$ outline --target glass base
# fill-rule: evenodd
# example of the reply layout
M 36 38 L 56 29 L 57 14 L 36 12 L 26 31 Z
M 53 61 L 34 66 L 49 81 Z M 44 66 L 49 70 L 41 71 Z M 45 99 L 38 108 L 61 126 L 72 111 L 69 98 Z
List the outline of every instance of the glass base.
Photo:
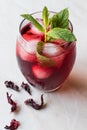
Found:
M 28 82 L 31 87 L 36 89 L 42 92 L 47 93 L 53 92 L 56 91 L 62 87 L 64 83 L 61 84 L 55 88 L 50 90 L 41 89 L 40 87 L 36 87 L 32 85 L 32 84 Z
M 51 90 L 45 90 L 47 91 L 42 90 L 46 93 L 48 93 L 56 91 L 62 87 L 64 85 L 62 84 L 60 85 L 56 88 Z

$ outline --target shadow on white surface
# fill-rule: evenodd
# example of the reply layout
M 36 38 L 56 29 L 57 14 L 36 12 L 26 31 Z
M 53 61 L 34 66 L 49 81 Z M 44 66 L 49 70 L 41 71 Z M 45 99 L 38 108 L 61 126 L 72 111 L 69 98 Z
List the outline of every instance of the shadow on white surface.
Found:
M 86 112 L 87 108 L 87 75 L 86 71 L 82 71 L 83 69 L 82 70 L 73 72 L 68 78 L 65 82 L 63 86 L 58 90 L 55 92 L 58 100 L 59 101 L 61 102 L 61 106 L 63 107 L 64 116 L 67 128 L 67 130 L 82 130 L 83 126 L 85 128 L 87 128 L 87 116 Z
M 85 94 L 86 98 L 87 96 L 87 64 L 86 60 L 82 59 L 78 59 L 77 57 L 77 60 L 73 69 L 73 70 L 66 81 L 65 82 L 63 86 L 62 88 L 61 86 L 60 92 L 62 92 L 66 90 L 67 92 L 69 89 L 73 89 L 71 90 L 74 91 L 72 90 L 77 91 L 80 93 L 82 94 L 80 95 Z

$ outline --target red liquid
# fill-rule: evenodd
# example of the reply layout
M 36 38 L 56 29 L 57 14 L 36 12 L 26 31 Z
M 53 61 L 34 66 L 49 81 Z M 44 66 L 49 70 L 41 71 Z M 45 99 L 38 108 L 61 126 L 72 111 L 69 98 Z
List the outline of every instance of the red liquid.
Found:
M 61 84 L 62 84 L 69 74 L 72 69 L 75 60 L 76 52 L 76 47 L 75 43 L 67 44 L 68 45 L 63 45 L 61 46 L 61 50 L 64 50 L 59 55 L 53 56 L 48 56 L 47 54 L 43 53 L 43 55 L 45 55 L 54 60 L 57 62 L 57 65 L 52 67 L 47 67 L 46 65 L 42 66 L 40 64 L 37 59 L 35 52 L 31 51 L 31 54 L 30 52 L 27 52 L 31 50 L 27 47 L 29 49 L 26 49 L 26 44 L 28 45 L 29 43 L 32 44 L 34 43 L 30 40 L 36 40 L 36 43 L 44 39 L 44 35 L 42 33 L 38 32 L 35 30 L 31 29 L 30 24 L 28 24 L 22 28 L 21 31 L 22 38 L 21 36 L 21 38 L 17 40 L 16 51 L 17 58 L 19 66 L 23 74 L 29 83 L 33 86 L 37 88 L 39 88 L 43 90 L 49 91 L 51 90 L 55 90 Z M 24 44 L 24 39 L 23 41 L 22 37 L 29 42 L 25 43 Z M 35 48 L 36 46 L 36 44 L 32 46 Z M 57 42 L 56 44 L 59 46 Z M 52 44 L 54 44 L 53 42 Z

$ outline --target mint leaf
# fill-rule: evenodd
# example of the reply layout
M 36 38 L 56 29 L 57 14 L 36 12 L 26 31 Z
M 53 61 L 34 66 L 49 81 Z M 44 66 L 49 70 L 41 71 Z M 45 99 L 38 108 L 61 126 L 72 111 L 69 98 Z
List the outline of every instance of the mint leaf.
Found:
M 51 29 L 48 33 L 47 31 L 47 36 L 48 36 L 55 39 L 62 39 L 66 41 L 67 42 L 71 42 L 76 41 L 76 39 L 74 35 L 71 31 L 67 29 L 58 28 L 55 28 Z
M 42 55 L 41 54 L 42 49 L 44 44 L 43 42 L 38 42 L 37 46 L 36 55 L 38 59 L 38 62 L 39 60 L 40 64 L 45 65 L 49 67 L 55 66 L 56 64 L 56 62 L 47 57 L 46 57 Z
M 49 18 L 49 13 L 47 8 L 46 5 L 43 9 L 42 14 L 42 16 L 45 28 L 47 28 L 47 27 L 49 23 L 49 19 L 48 16 Z
M 69 26 L 69 12 L 67 8 L 66 8 L 58 13 L 54 14 L 51 20 L 51 28 L 59 27 L 62 28 L 68 28 Z
M 22 14 L 21 16 L 26 19 L 32 22 L 32 23 L 39 31 L 44 32 L 45 31 L 41 24 L 38 23 L 36 19 L 35 19 L 29 14 Z
M 44 25 L 45 33 L 44 41 L 46 42 L 47 40 L 46 34 L 48 25 L 49 23 L 49 13 L 47 8 L 46 5 L 43 9 L 42 13 L 42 17 Z

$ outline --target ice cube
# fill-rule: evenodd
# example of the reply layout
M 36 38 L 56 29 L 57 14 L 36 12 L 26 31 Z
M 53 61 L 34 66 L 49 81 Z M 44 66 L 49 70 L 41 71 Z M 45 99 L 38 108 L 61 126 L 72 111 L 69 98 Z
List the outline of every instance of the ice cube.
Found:
M 31 36 L 30 36 L 27 34 L 23 34 L 23 38 L 27 41 L 31 40 Z
M 22 59 L 26 61 L 33 62 L 36 60 L 36 49 L 37 43 L 41 40 L 38 39 L 34 39 L 36 40 L 31 40 L 25 43 L 24 41 L 19 41 L 21 42 L 17 41 L 19 42 L 17 45 L 17 53 Z M 21 44 L 22 45 L 19 44 L 20 42 Z
M 36 58 L 36 55 L 34 54 L 27 53 L 25 49 L 24 50 L 23 46 L 21 46 L 18 42 L 17 44 L 16 49 L 16 53 L 19 57 L 20 56 L 21 59 L 25 61 L 34 62 L 35 62 Z
M 34 34 L 44 34 L 36 28 L 32 23 L 31 25 L 31 29 Z M 39 23 L 40 24 L 43 26 L 43 21 L 40 19 L 36 19 Z
M 42 51 L 44 55 L 49 56 L 56 56 L 62 54 L 64 51 L 64 49 L 58 45 L 57 44 L 49 43 L 45 43 L 43 49 L 43 51 Z
M 32 68 L 32 71 L 35 77 L 39 79 L 44 79 L 49 77 L 49 75 L 50 77 L 53 72 L 53 69 L 51 68 L 42 67 L 38 65 L 34 65 Z
M 38 39 L 34 39 L 36 40 L 31 40 L 27 42 L 27 43 L 22 45 L 25 50 L 29 53 L 31 54 L 35 54 L 36 53 L 36 49 L 37 43 L 41 40 Z

